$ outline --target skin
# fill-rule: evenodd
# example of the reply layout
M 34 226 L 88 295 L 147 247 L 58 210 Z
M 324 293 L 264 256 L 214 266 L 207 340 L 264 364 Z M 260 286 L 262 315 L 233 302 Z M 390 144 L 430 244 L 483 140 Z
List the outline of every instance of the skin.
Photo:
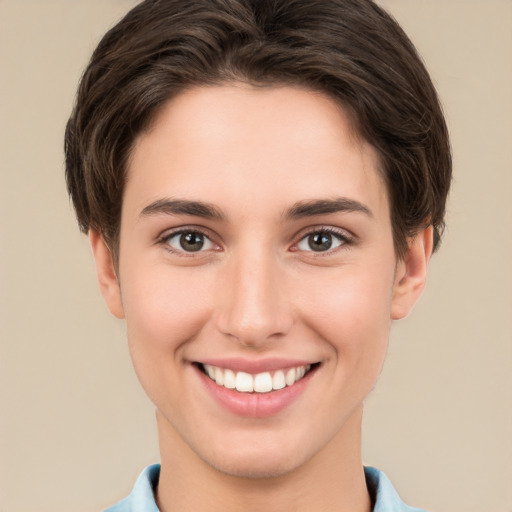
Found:
M 365 483 L 361 457 L 362 402 L 375 385 L 384 361 L 391 322 L 407 315 L 423 290 L 432 244 L 432 232 L 429 227 L 410 239 L 406 256 L 398 262 L 394 251 L 387 191 L 378 171 L 379 160 L 376 151 L 353 132 L 348 116 L 330 98 L 301 88 L 281 87 L 255 88 L 241 83 L 191 89 L 168 102 L 148 131 L 139 135 L 129 161 L 122 213 L 118 270 L 99 232 L 90 232 L 100 286 L 111 313 L 125 319 L 131 355 L 139 379 L 156 408 L 163 467 L 156 497 L 161 511 L 272 510 L 369 512 L 371 505 Z M 320 363 L 297 400 L 277 414 L 263 418 L 242 417 L 221 407 L 205 390 L 194 362 L 217 357 L 240 357 L 244 359 L 291 358 Z M 160 206 L 169 199 L 201 202 L 213 206 L 218 217 L 206 217 L 200 212 L 176 213 Z M 202 251 L 186 252 L 180 244 L 179 228 L 205 236 Z M 298 204 L 338 200 L 335 212 L 303 211 L 301 216 L 291 215 Z M 313 251 L 309 235 L 316 232 L 328 237 L 333 245 L 327 250 Z

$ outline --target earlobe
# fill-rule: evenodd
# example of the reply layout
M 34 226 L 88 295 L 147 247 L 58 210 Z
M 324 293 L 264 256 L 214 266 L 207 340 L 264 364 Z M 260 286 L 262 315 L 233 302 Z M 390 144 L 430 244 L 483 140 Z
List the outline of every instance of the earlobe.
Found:
M 116 317 L 120 319 L 124 318 L 124 314 L 122 302 L 119 281 L 116 272 L 113 257 L 111 252 L 100 233 L 94 229 L 90 229 L 89 234 L 89 238 L 95 261 L 97 276 L 101 292 L 109 310 Z
M 433 248 L 433 227 L 429 226 L 409 239 L 407 251 L 403 258 L 398 262 L 394 285 L 391 313 L 391 319 L 396 320 L 406 317 L 411 311 L 416 302 L 419 298 L 425 286 L 426 282 L 428 264 Z

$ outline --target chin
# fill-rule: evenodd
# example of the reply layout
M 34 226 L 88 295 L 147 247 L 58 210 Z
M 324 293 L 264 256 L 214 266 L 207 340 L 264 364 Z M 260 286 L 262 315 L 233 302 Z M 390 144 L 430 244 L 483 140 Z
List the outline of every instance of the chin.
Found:
M 261 460 L 255 461 L 251 464 L 247 460 L 239 461 L 230 461 L 224 460 L 210 464 L 207 460 L 205 462 L 218 471 L 223 474 L 238 478 L 253 479 L 270 479 L 280 477 L 292 472 L 298 466 L 287 461 L 265 461 Z
M 240 449 L 240 445 L 233 445 L 231 450 L 223 450 L 219 453 L 213 454 L 207 454 L 212 456 L 201 457 L 206 464 L 218 471 L 224 474 L 239 478 L 256 479 L 267 479 L 280 477 L 292 472 L 306 461 L 306 457 L 302 457 L 299 450 L 288 450 L 283 446 L 278 447 L 270 446 L 264 446 L 254 443 L 247 449 Z

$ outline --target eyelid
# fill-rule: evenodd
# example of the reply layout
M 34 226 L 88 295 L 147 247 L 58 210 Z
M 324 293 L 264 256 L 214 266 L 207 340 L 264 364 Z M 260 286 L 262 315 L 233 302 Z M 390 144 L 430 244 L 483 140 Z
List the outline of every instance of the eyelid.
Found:
M 317 225 L 315 226 L 310 226 L 301 230 L 296 236 L 290 250 L 293 252 L 304 252 L 313 253 L 315 257 L 320 257 L 330 255 L 340 249 L 354 244 L 357 240 L 357 236 L 345 229 L 327 225 Z M 167 251 L 186 257 L 197 257 L 212 250 L 217 251 L 222 250 L 220 244 L 215 241 L 216 236 L 212 236 L 210 231 L 202 227 L 195 225 L 185 225 L 174 228 L 171 228 L 164 231 L 157 238 L 156 243 L 163 246 Z M 172 247 L 168 244 L 170 238 L 184 233 L 199 233 L 209 240 L 215 247 L 211 249 L 192 252 L 177 250 Z M 312 250 L 310 251 L 302 251 L 296 247 L 303 239 L 317 233 L 330 233 L 344 242 L 339 246 L 329 250 L 316 252 Z
M 156 243 L 162 246 L 171 253 L 186 257 L 198 257 L 212 250 L 216 251 L 220 250 L 220 246 L 214 239 L 214 238 L 210 232 L 201 227 L 193 225 L 186 225 L 166 230 L 163 233 L 157 237 Z M 184 234 L 185 233 L 196 233 L 200 234 L 210 241 L 210 243 L 215 247 L 212 249 L 200 250 L 196 252 L 189 252 L 182 250 L 177 250 L 168 243 L 170 239 L 178 235 Z
M 303 230 L 297 235 L 293 244 L 290 250 L 293 252 L 305 252 L 314 254 L 315 257 L 320 257 L 330 255 L 342 248 L 352 245 L 356 242 L 357 238 L 354 234 L 344 229 L 326 225 L 319 225 L 317 226 L 311 226 Z M 343 243 L 339 246 L 329 250 L 316 252 L 312 250 L 310 251 L 302 251 L 297 248 L 298 244 L 307 237 L 319 233 L 328 233 L 340 239 Z

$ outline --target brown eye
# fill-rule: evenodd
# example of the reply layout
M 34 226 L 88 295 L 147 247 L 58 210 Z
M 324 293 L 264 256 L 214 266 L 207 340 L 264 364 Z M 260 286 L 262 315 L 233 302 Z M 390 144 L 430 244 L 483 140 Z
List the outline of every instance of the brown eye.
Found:
M 192 252 L 199 251 L 204 245 L 204 237 L 202 234 L 194 233 L 185 233 L 180 235 L 179 242 L 182 249 L 186 251 Z
M 298 249 L 302 251 L 325 252 L 343 245 L 346 241 L 344 237 L 340 234 L 333 233 L 329 231 L 318 231 L 309 234 L 300 240 L 300 241 L 297 245 Z
M 310 248 L 314 251 L 324 251 L 329 250 L 332 246 L 332 236 L 329 234 L 319 233 L 308 236 L 308 244 Z
M 214 245 L 208 237 L 202 233 L 197 231 L 184 231 L 175 233 L 168 236 L 165 241 L 173 250 L 180 252 L 197 252 L 212 249 Z

